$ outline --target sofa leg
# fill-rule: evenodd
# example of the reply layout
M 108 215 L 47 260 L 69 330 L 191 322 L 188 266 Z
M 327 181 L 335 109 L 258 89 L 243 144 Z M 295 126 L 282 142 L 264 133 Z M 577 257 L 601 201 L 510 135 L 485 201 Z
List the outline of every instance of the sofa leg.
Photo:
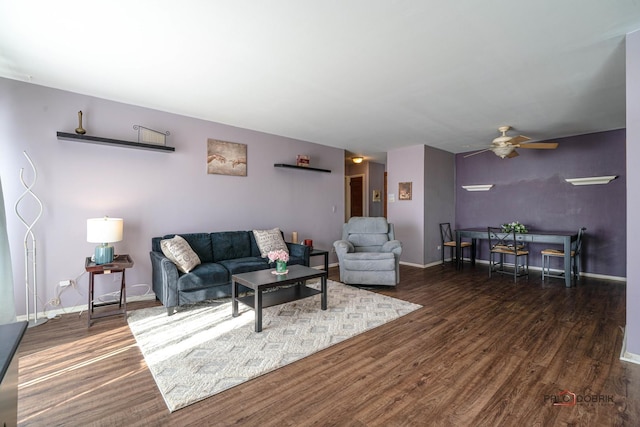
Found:
M 172 307 L 167 307 L 167 315 L 170 316 L 178 312 L 178 307 L 176 306 Z

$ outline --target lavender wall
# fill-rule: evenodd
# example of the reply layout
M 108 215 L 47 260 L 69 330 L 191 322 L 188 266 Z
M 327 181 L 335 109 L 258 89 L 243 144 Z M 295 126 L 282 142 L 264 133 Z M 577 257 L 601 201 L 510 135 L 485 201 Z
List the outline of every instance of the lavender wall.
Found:
M 441 252 L 438 248 L 441 244 L 441 238 L 439 224 L 445 222 L 454 223 L 455 202 L 454 195 L 455 180 L 454 159 L 454 154 L 430 147 L 425 147 L 425 204 L 424 208 L 425 214 L 425 236 L 424 240 L 425 248 L 425 265 L 441 262 Z
M 640 164 L 640 99 L 638 95 L 640 91 L 640 30 L 626 36 L 626 88 L 627 94 L 626 101 L 627 119 L 627 161 L 628 169 L 627 208 L 628 215 L 627 220 L 627 234 L 632 237 L 627 243 L 629 248 L 627 256 L 627 306 L 626 347 L 627 351 L 636 355 L 640 355 L 640 310 L 640 269 L 634 266 L 638 261 L 635 256 L 637 251 L 634 245 L 640 235 L 640 224 L 637 220 L 637 214 L 640 210 L 640 193 L 636 184 L 640 185 L 640 169 L 636 166 Z
M 388 195 L 393 195 L 396 201 L 389 201 L 387 209 L 389 222 L 394 223 L 396 238 L 401 241 L 403 245 L 402 262 L 420 266 L 425 264 L 424 242 L 425 230 L 425 214 L 424 210 L 425 198 L 424 194 L 425 158 L 425 145 L 420 145 L 389 151 L 387 155 L 387 165 Z M 400 182 L 412 182 L 412 200 L 399 201 L 398 196 L 398 186 Z
M 626 192 L 625 129 L 573 137 L 556 139 L 560 146 L 554 151 L 519 149 L 519 156 L 511 159 L 502 159 L 489 152 L 465 158 L 463 153 L 456 155 L 456 228 L 483 227 L 518 220 L 533 229 L 553 231 L 560 230 L 575 230 L 583 226 L 587 228 L 583 256 L 583 272 L 626 278 Z M 575 178 L 616 174 L 618 178 L 606 185 L 574 186 L 566 182 L 564 178 Z M 493 188 L 486 192 L 466 192 L 461 185 L 494 184 Z M 542 263 L 539 255 L 530 258 L 531 265 L 538 266 Z M 480 258 L 486 259 L 486 242 L 482 243 Z M 532 253 L 539 252 L 540 247 L 532 246 Z
M 174 232 L 178 233 L 280 227 L 287 237 L 296 230 L 301 238 L 312 238 L 316 247 L 329 248 L 341 235 L 344 207 L 344 150 L 109 101 L 0 78 L 0 165 L 14 274 L 17 314 L 24 314 L 25 306 L 23 240 L 25 229 L 13 213 L 13 205 L 23 190 L 19 180 L 19 168 L 26 168 L 25 181 L 31 182 L 30 170 L 22 152 L 26 150 L 37 166 L 39 175 L 34 191 L 44 202 L 44 214 L 35 229 L 38 250 L 39 296 L 44 303 L 57 296 L 58 281 L 79 277 L 78 291 L 67 289 L 60 295 L 64 307 L 86 304 L 87 277 L 84 273 L 84 258 L 91 254 L 95 245 L 86 242 L 86 219 L 106 215 L 125 218 L 124 241 L 116 244 L 116 252 L 132 254 L 135 267 L 127 272 L 128 294 L 141 294 L 146 288 L 133 285 L 151 283 L 149 254 L 151 237 Z M 77 110 L 85 112 L 84 126 L 91 135 L 136 141 L 137 135 L 131 126 L 138 124 L 171 133 L 167 143 L 177 148 L 174 154 L 56 140 L 56 131 L 72 132 L 77 128 Z M 248 144 L 248 177 L 207 175 L 205 162 L 207 137 Z M 313 166 L 332 170 L 332 174 L 274 168 L 273 163 L 294 163 L 297 154 L 309 154 Z M 98 286 L 97 294 L 115 291 L 118 283 L 106 275 Z M 33 204 L 27 203 L 24 210 L 27 217 L 33 212 Z

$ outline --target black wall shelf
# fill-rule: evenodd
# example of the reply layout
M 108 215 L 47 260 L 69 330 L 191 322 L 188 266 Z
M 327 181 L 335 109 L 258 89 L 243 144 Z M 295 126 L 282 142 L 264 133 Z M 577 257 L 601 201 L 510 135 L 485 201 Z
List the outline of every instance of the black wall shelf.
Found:
M 174 152 L 176 147 L 171 147 L 160 145 L 148 144 L 114 139 L 69 133 L 61 132 L 57 132 L 57 138 L 60 140 L 67 140 L 107 145 L 111 145 L 132 148 L 168 152 Z
M 302 166 L 293 165 L 287 164 L 278 163 L 273 165 L 275 166 L 273 167 L 285 168 L 289 168 L 303 170 L 321 172 L 327 173 L 331 173 L 331 170 L 317 168 Z

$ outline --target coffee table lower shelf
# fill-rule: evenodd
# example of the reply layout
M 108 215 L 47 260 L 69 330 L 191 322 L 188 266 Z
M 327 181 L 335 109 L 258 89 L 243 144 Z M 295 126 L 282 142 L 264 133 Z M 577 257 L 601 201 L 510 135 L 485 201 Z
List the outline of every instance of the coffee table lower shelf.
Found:
M 269 292 L 262 292 L 262 308 L 269 307 L 286 303 L 317 295 L 323 293 L 319 290 L 313 289 L 303 285 L 295 285 L 290 287 Z M 255 295 L 251 295 L 237 298 L 238 301 L 254 309 L 255 311 Z

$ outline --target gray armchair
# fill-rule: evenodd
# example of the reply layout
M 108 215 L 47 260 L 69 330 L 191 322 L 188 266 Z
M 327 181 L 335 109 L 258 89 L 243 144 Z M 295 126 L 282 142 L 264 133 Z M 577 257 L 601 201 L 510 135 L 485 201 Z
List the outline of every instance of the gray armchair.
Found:
M 393 224 L 387 222 L 384 217 L 352 217 L 343 227 L 343 234 L 342 239 L 333 243 L 339 261 L 340 279 L 343 283 L 350 284 L 379 285 L 395 286 L 399 281 L 399 260 L 402 250 L 402 243 L 395 239 Z

